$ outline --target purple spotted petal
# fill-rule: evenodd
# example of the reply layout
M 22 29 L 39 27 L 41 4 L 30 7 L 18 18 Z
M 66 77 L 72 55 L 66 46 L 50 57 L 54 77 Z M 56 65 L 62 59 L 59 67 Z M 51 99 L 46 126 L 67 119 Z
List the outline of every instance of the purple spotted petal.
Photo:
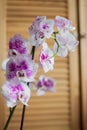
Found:
M 27 105 L 28 102 L 30 98 L 30 90 L 26 84 L 18 82 L 16 83 L 13 81 L 17 81 L 15 80 L 12 81 L 11 79 L 11 82 L 6 82 L 2 87 L 2 94 L 5 98 L 7 106 L 12 108 L 17 105 L 18 101 L 20 100 L 23 104 Z
M 37 89 L 37 95 L 39 96 L 45 94 L 45 92 L 50 91 L 54 92 L 55 90 L 55 83 L 54 79 L 44 76 L 41 75 L 39 78 L 39 79 L 36 85 Z
M 59 31 L 63 30 L 61 31 L 65 31 L 69 30 L 73 28 L 72 26 L 72 22 L 69 20 L 63 17 L 57 16 L 56 15 L 55 21 L 55 25 L 58 29 Z
M 12 50 L 12 54 L 10 52 L 9 55 L 10 56 L 13 54 L 14 56 L 14 49 L 17 53 L 22 54 L 24 54 L 22 55 L 27 54 L 28 54 L 28 48 L 29 50 L 28 45 L 28 41 L 25 39 L 19 34 L 15 34 L 13 38 L 10 39 L 9 44 L 9 50 Z
M 53 56 L 52 58 L 53 54 L 52 50 L 49 49 L 46 43 L 44 43 L 43 47 L 40 53 L 40 63 L 46 73 L 47 72 L 50 70 L 53 70 L 54 60 Z

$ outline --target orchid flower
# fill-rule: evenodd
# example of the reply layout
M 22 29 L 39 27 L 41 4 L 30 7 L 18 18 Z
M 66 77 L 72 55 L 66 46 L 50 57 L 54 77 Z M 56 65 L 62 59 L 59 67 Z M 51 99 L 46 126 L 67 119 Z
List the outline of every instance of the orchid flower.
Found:
M 14 34 L 14 37 L 10 39 L 9 44 L 8 56 L 10 57 L 14 56 L 14 57 L 20 54 L 21 55 L 25 55 L 29 53 L 29 42 L 28 44 L 29 41 L 23 38 L 20 34 L 16 34 L 15 36 Z
M 46 38 L 50 38 L 54 30 L 53 28 L 54 26 L 54 21 L 52 20 L 47 20 L 45 16 L 40 16 L 38 17 L 37 17 L 35 21 L 33 23 L 29 29 L 30 35 L 30 41 L 31 45 L 38 47 L 44 43 Z
M 40 96 L 46 93 L 47 92 L 55 92 L 55 85 L 56 83 L 54 79 L 41 75 L 39 78 L 38 82 L 36 84 L 37 91 L 37 95 Z
M 56 16 L 55 19 L 55 21 L 54 21 L 56 28 L 57 26 L 58 31 L 65 31 L 63 32 L 67 31 L 71 31 L 70 30 L 72 31 L 75 30 L 75 27 L 72 26 L 72 21 L 69 20 L 65 18 L 60 16 Z
M 61 33 L 56 35 L 56 40 L 58 44 L 58 46 L 55 42 L 54 47 L 54 51 L 56 52 L 58 50 L 57 54 L 59 54 L 57 55 L 63 57 L 67 56 L 68 52 L 69 51 L 73 51 L 75 49 L 79 42 L 78 42 L 72 34 L 67 31 L 66 33 Z M 57 48 L 58 48 L 59 49 L 57 49 Z
M 47 72 L 50 70 L 53 70 L 54 61 L 53 52 L 50 48 L 49 49 L 46 43 L 45 44 L 44 42 L 43 47 L 40 53 L 40 64 L 46 73 Z
M 5 83 L 4 84 L 2 87 L 2 95 L 5 97 L 7 106 L 12 108 L 17 105 L 18 101 L 20 101 L 24 104 L 27 105 L 28 102 L 30 98 L 30 90 L 27 85 L 22 82 L 19 82 L 17 78 L 15 78 L 9 82 L 8 81 Z
M 12 57 L 7 63 L 6 70 L 6 76 L 8 81 L 16 77 L 18 77 L 18 79 L 19 79 L 26 82 L 30 82 L 34 80 L 34 77 L 37 71 L 38 65 L 31 59 L 32 58 L 28 56 L 24 57 L 20 56 L 13 59 Z

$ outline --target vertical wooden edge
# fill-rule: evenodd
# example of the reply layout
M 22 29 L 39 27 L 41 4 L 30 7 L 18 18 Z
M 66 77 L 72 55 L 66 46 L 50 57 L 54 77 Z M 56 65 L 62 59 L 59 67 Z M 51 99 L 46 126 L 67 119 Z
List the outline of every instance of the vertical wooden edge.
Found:
M 87 37 L 85 37 L 81 38 L 81 36 L 82 36 L 86 33 L 87 29 L 87 22 L 86 24 L 87 20 L 87 18 L 86 14 L 87 16 L 86 11 L 87 13 L 86 8 L 86 4 L 87 0 L 79 0 L 79 15 L 80 19 L 79 17 L 80 20 L 80 44 L 81 42 L 80 47 L 80 59 L 81 69 L 80 67 L 81 71 L 81 87 L 82 101 L 82 118 L 83 126 L 83 130 L 87 130 L 87 59 L 86 61 L 87 53 Z
M 0 0 L 0 130 L 4 130 L 3 129 L 5 122 L 5 108 L 4 99 L 1 94 L 1 87 L 5 80 L 4 73 L 1 68 L 2 61 L 5 59 L 6 55 L 6 0 Z
M 79 77 L 79 54 L 78 47 L 75 51 L 70 53 L 69 55 L 69 59 L 70 75 L 70 97 L 71 101 L 70 99 L 71 103 L 71 120 L 72 130 L 80 130 L 80 110 L 79 95 L 79 85 L 80 87 L 79 80 L 80 80 Z M 71 21 L 72 20 L 74 26 L 77 28 L 77 0 L 68 0 L 68 17 Z

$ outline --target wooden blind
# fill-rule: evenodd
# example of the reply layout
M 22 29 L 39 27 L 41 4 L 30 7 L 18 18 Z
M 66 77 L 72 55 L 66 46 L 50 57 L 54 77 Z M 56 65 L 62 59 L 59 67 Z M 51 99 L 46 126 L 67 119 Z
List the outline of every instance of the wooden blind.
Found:
M 70 82 L 70 78 L 69 80 L 70 74 L 70 70 L 69 65 L 70 65 L 69 61 L 69 57 L 67 57 L 63 59 L 58 57 L 58 58 L 55 59 L 56 62 L 53 71 L 45 74 L 45 75 L 50 76 L 56 80 L 57 81 L 56 92 L 54 93 L 48 93 L 43 96 L 39 97 L 36 96 L 34 92 L 33 92 L 30 100 L 29 103 L 30 106 L 26 108 L 26 113 L 24 125 L 24 130 L 72 130 L 71 121 L 71 111 Z M 19 32 L 20 33 L 24 36 L 28 38 L 28 28 L 35 18 L 37 16 L 41 15 L 45 15 L 49 18 L 55 18 L 56 15 L 65 16 L 63 17 L 68 17 L 68 5 L 67 0 L 7 0 L 7 42 L 11 36 L 12 37 L 15 33 Z M 21 114 L 22 106 L 23 105 L 19 104 L 14 114 L 14 116 L 12 119 L 12 121 L 9 127 L 9 130 L 19 130 Z M 43 74 L 43 71 L 40 69 L 37 74 L 36 78 L 41 74 Z M 6 108 L 6 119 L 9 113 L 9 112 Z M 36 58 L 38 54 L 36 51 Z

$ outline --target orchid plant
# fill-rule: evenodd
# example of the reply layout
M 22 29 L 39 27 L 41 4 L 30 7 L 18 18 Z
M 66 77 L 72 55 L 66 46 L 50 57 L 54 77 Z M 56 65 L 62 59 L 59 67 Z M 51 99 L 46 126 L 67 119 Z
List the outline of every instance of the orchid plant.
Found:
M 2 65 L 3 70 L 5 70 L 6 82 L 3 84 L 2 89 L 2 94 L 4 97 L 6 101 L 7 106 L 10 108 L 10 113 L 7 121 L 5 126 L 3 130 L 7 130 L 10 121 L 14 111 L 19 101 L 23 104 L 22 120 L 21 121 L 20 130 L 22 130 L 23 126 L 24 115 L 26 106 L 28 106 L 28 101 L 30 100 L 32 83 L 36 89 L 36 93 L 39 97 L 49 91 L 51 92 L 55 92 L 55 84 L 56 84 L 54 79 L 41 75 L 38 80 L 38 81 L 35 80 L 35 76 L 39 67 L 43 69 L 46 72 L 53 70 L 55 56 L 66 57 L 68 54 L 68 52 L 73 51 L 78 44 L 79 43 L 74 36 L 72 32 L 76 29 L 72 26 L 72 22 L 64 17 L 56 16 L 54 20 L 50 20 L 46 19 L 46 16 L 38 16 L 32 24 L 29 29 L 29 39 L 27 39 L 23 38 L 20 34 L 15 34 L 9 41 L 8 59 L 5 60 Z M 39 64 L 34 61 L 35 50 L 36 52 L 40 46 L 41 48 L 39 56 Z M 51 50 L 46 42 L 46 39 L 50 39 L 50 38 L 54 39 L 53 48 Z M 30 50 L 31 46 L 33 48 Z

